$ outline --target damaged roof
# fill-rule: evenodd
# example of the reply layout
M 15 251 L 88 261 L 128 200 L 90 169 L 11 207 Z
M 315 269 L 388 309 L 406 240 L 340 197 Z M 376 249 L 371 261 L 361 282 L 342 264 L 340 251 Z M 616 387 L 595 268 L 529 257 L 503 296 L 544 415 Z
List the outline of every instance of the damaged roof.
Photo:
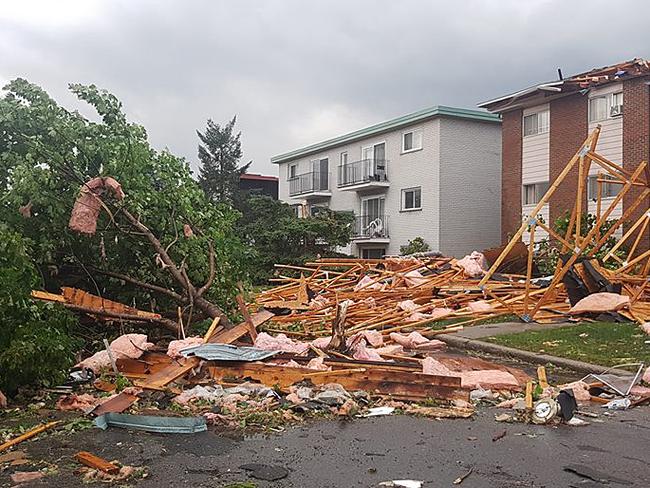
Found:
M 640 58 L 635 58 L 631 60 L 600 68 L 595 68 L 591 70 L 558 80 L 540 83 L 507 95 L 506 95 L 477 104 L 480 108 L 484 108 L 492 112 L 502 112 L 519 107 L 532 98 L 541 96 L 547 98 L 563 95 L 622 80 L 650 74 L 650 65 L 647 60 Z
M 382 133 L 435 117 L 450 117 L 497 123 L 501 122 L 501 117 L 482 111 L 444 106 L 436 106 L 405 115 L 349 133 L 314 144 L 272 157 L 271 162 L 276 164 L 284 162 L 341 145 L 363 139 L 370 136 Z

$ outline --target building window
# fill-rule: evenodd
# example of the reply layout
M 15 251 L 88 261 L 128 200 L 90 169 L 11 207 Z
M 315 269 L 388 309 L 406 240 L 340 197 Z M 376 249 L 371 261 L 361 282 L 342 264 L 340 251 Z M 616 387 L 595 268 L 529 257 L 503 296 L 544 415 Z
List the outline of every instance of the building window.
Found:
M 592 122 L 602 121 L 611 118 L 622 115 L 623 111 L 623 92 L 618 92 L 607 95 L 595 97 L 589 100 L 589 121 Z
M 524 116 L 524 136 L 535 135 L 545 133 L 549 131 L 549 123 L 550 119 L 548 110 Z
M 385 254 L 385 248 L 363 248 L 359 251 L 361 251 L 361 259 L 382 259 Z
M 422 149 L 422 129 L 416 129 L 411 131 L 403 133 L 402 136 L 402 152 L 405 153 Z
M 621 189 L 622 184 L 603 182 L 601 184 L 601 198 L 612 198 L 618 195 Z M 598 197 L 598 183 L 599 175 L 588 176 L 588 199 L 596 201 Z M 600 175 L 600 180 L 614 180 L 614 178 L 609 175 Z
M 341 152 L 340 155 L 340 166 L 343 166 L 347 164 L 348 162 L 348 153 L 346 152 Z
M 292 179 L 296 177 L 297 175 L 297 164 L 290 164 L 288 167 L 287 179 Z
M 401 210 L 417 210 L 421 209 L 421 187 L 411 188 L 402 190 L 402 201 Z
M 523 185 L 523 205 L 530 205 L 537 204 L 548 190 L 549 186 L 549 182 L 541 182 L 539 183 L 529 184 Z

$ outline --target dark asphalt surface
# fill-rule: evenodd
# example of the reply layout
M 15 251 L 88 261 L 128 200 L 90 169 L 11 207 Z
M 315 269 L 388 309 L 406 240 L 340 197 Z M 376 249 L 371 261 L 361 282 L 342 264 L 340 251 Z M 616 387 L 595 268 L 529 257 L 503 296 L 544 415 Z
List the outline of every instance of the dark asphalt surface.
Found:
M 22 444 L 32 459 L 43 459 L 59 466 L 59 473 L 29 486 L 73 487 L 85 486 L 74 470 L 78 465 L 70 458 L 77 450 L 84 449 L 108 459 L 116 459 L 125 464 L 149 467 L 149 478 L 127 484 L 142 487 L 222 487 L 234 482 L 253 481 L 257 487 L 371 487 L 382 481 L 394 479 L 425 480 L 424 487 L 446 487 L 472 467 L 474 472 L 461 484 L 462 488 L 495 487 L 543 487 L 600 486 L 614 488 L 619 486 L 650 487 L 650 408 L 642 407 L 625 412 L 617 412 L 611 417 L 600 416 L 585 427 L 555 427 L 498 423 L 493 420 L 496 409 L 481 409 L 472 420 L 435 420 L 402 416 L 392 416 L 348 421 L 311 423 L 289 428 L 281 434 L 267 436 L 257 435 L 245 438 L 212 431 L 193 435 L 158 435 L 113 429 L 105 431 L 93 429 L 66 436 L 53 436 Z M 567 464 L 577 464 L 590 467 L 627 481 L 632 484 L 581 484 L 582 478 L 562 470 Z M 246 463 L 264 463 L 284 466 L 291 471 L 287 478 L 273 482 L 253 480 L 239 466 Z M 8 474 L 17 467 L 0 474 L 0 486 L 10 486 Z M 492 437 L 505 431 L 506 436 L 495 442 Z

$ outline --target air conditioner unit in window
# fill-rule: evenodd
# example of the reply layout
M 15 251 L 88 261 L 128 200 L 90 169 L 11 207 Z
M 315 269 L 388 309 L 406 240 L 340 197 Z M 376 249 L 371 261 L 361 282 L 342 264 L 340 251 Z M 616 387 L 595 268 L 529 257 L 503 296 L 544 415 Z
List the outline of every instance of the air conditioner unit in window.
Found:
M 614 105 L 610 107 L 610 116 L 612 117 L 619 116 L 623 114 L 623 105 Z

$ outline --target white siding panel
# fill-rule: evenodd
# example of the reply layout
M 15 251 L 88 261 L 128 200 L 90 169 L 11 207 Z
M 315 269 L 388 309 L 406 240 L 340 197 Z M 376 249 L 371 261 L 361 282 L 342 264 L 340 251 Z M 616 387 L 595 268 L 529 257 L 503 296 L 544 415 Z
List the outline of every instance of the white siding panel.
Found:
M 527 184 L 549 181 L 549 132 L 546 133 L 522 137 L 522 184 Z M 550 109 L 549 104 L 543 104 L 537 106 L 526 108 L 523 113 L 524 116 Z
M 532 215 L 530 213 L 534 210 L 536 205 L 522 205 L 522 217 L 523 221 L 528 221 Z M 538 215 L 539 216 L 544 219 L 545 225 L 550 227 L 549 218 L 549 205 L 545 204 Z M 548 238 L 548 233 L 540 227 L 536 227 L 535 232 L 535 242 L 539 242 L 544 239 Z M 530 234 L 527 230 L 522 236 L 522 239 L 527 245 L 530 241 Z
M 623 117 L 621 116 L 595 122 L 589 122 L 589 129 L 590 134 L 600 124 L 601 130 L 596 148 L 596 152 L 603 157 L 616 164 L 622 165 L 623 155 Z M 589 97 L 592 98 L 608 94 L 622 91 L 622 83 L 616 83 L 595 89 L 590 92 Z M 609 219 L 619 219 L 623 213 L 623 203 L 619 202 L 610 215 Z M 599 164 L 592 162 L 589 172 L 590 175 L 595 175 L 600 172 L 605 174 L 607 173 Z M 614 198 L 609 198 L 601 200 L 601 213 L 605 212 L 612 202 Z M 597 214 L 597 205 L 595 201 L 589 199 L 588 206 L 588 213 Z M 620 237 L 622 234 L 622 229 L 618 229 L 615 234 Z
M 547 133 L 531 136 L 524 137 L 522 147 L 522 184 L 543 182 L 549 180 L 549 133 Z

